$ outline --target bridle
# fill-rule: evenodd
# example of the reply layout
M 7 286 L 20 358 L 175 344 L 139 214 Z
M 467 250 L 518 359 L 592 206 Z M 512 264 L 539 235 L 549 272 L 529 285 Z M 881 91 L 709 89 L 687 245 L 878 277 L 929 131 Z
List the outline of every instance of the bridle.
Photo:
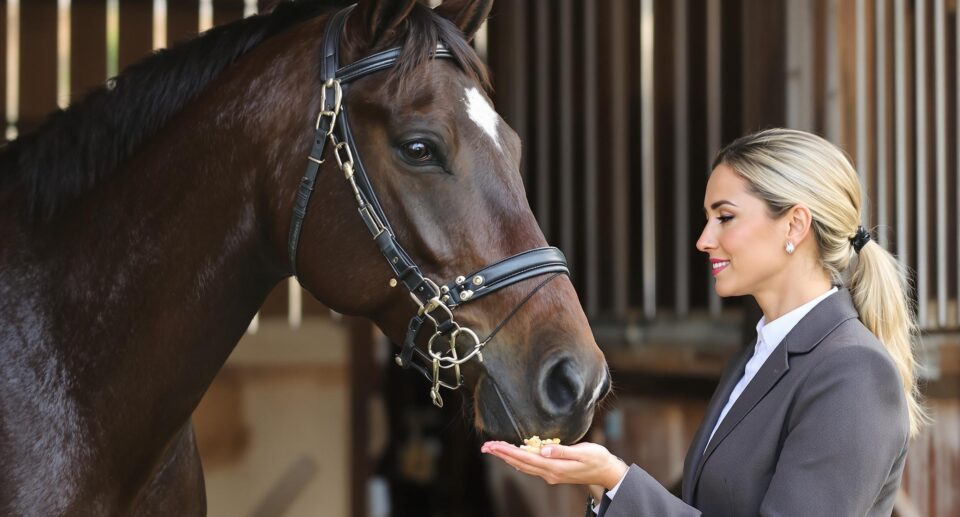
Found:
M 344 102 L 349 83 L 362 77 L 394 67 L 400 55 L 400 47 L 379 52 L 340 68 L 338 59 L 340 35 L 352 5 L 334 14 L 325 28 L 321 61 L 322 86 L 320 112 L 316 120 L 313 147 L 308 157 L 307 168 L 297 191 L 288 240 L 288 253 L 292 273 L 297 274 L 297 250 L 308 204 L 328 144 L 355 197 L 359 214 L 394 274 L 389 286 L 403 284 L 418 307 L 417 314 L 410 319 L 401 351 L 395 359 L 398 365 L 420 371 L 432 384 L 430 393 L 433 404 L 443 407 L 440 387 L 455 390 L 463 384 L 460 365 L 475 357 L 483 363 L 482 350 L 510 318 L 541 288 L 558 275 L 569 274 L 564 255 L 555 247 L 535 248 L 507 258 L 468 275 L 458 276 L 454 281 L 440 285 L 422 274 L 420 269 L 400 245 L 375 195 L 359 155 L 350 127 Z M 473 330 L 456 322 L 453 311 L 458 307 L 521 281 L 543 275 L 550 275 L 522 300 L 488 337 L 481 340 Z M 415 345 L 423 324 L 428 322 L 434 327 L 425 352 Z M 472 341 L 472 348 L 461 358 L 456 347 L 458 337 Z M 454 59 L 454 54 L 439 43 L 434 54 L 435 58 Z M 453 369 L 453 381 L 441 379 L 441 370 Z M 425 364 L 418 364 L 417 357 Z

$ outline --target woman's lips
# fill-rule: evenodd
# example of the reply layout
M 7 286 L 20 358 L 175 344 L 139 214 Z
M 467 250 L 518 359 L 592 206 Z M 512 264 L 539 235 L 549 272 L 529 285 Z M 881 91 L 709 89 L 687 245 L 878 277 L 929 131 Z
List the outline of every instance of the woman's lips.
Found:
M 729 266 L 730 262 L 726 260 L 712 259 L 711 262 L 711 273 L 715 278 L 721 271 L 725 269 Z

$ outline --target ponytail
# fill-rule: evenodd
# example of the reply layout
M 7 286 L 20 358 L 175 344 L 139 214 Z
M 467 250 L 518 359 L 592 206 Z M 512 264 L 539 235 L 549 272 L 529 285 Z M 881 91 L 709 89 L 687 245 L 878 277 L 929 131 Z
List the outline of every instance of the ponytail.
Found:
M 931 420 L 921 402 L 915 374 L 916 364 L 913 351 L 913 337 L 916 333 L 917 327 L 910 302 L 906 270 L 887 250 L 871 240 L 864 245 L 851 265 L 849 286 L 855 306 L 863 323 L 885 347 L 899 371 L 908 406 L 911 438 L 916 436 L 921 428 Z

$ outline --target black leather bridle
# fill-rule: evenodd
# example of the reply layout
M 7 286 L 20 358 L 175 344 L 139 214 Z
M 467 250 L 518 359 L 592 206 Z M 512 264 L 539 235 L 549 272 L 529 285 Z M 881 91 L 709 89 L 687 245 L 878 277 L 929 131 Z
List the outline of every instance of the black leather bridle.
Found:
M 458 276 L 454 281 L 440 285 L 425 276 L 399 243 L 375 195 L 359 156 L 349 124 L 344 99 L 351 81 L 393 67 L 400 56 L 401 48 L 390 48 L 340 68 L 338 59 L 340 35 L 352 6 L 335 13 L 328 23 L 323 37 L 321 108 L 316 120 L 313 147 L 308 158 L 308 166 L 297 191 L 288 241 L 288 252 L 292 273 L 297 274 L 296 256 L 305 215 L 328 142 L 338 165 L 354 194 L 360 216 L 395 275 L 390 281 L 391 288 L 403 284 L 420 310 L 410 320 L 401 352 L 395 361 L 404 368 L 414 367 L 432 383 L 431 398 L 435 405 L 443 407 L 440 387 L 456 390 L 463 382 L 459 366 L 474 357 L 483 362 L 482 349 L 527 300 L 548 282 L 560 274 L 569 274 L 564 254 L 555 247 L 536 248 L 513 256 L 468 275 Z M 457 323 L 452 312 L 458 307 L 521 281 L 543 275 L 548 275 L 487 338 L 481 340 L 474 331 Z M 415 345 L 423 324 L 429 321 L 435 330 L 428 342 L 426 353 Z M 462 336 L 473 341 L 473 348 L 463 357 L 458 356 L 457 339 Z M 437 45 L 434 58 L 454 59 L 454 55 L 442 44 Z M 440 370 L 453 368 L 454 381 L 441 380 Z M 437 339 L 445 340 L 449 348 L 434 351 Z M 414 355 L 425 363 L 418 365 Z

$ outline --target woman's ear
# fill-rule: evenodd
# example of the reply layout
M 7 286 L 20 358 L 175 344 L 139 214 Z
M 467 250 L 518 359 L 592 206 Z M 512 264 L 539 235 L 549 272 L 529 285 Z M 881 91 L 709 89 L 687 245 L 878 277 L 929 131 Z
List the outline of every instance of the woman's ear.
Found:
M 465 38 L 468 41 L 472 40 L 477 31 L 489 15 L 493 4 L 493 0 L 448 0 L 443 2 L 433 9 L 436 13 L 451 21 L 459 27 Z
M 797 204 L 788 210 L 784 217 L 788 226 L 786 240 L 797 246 L 809 235 L 812 224 L 812 214 L 808 208 L 801 204 Z

